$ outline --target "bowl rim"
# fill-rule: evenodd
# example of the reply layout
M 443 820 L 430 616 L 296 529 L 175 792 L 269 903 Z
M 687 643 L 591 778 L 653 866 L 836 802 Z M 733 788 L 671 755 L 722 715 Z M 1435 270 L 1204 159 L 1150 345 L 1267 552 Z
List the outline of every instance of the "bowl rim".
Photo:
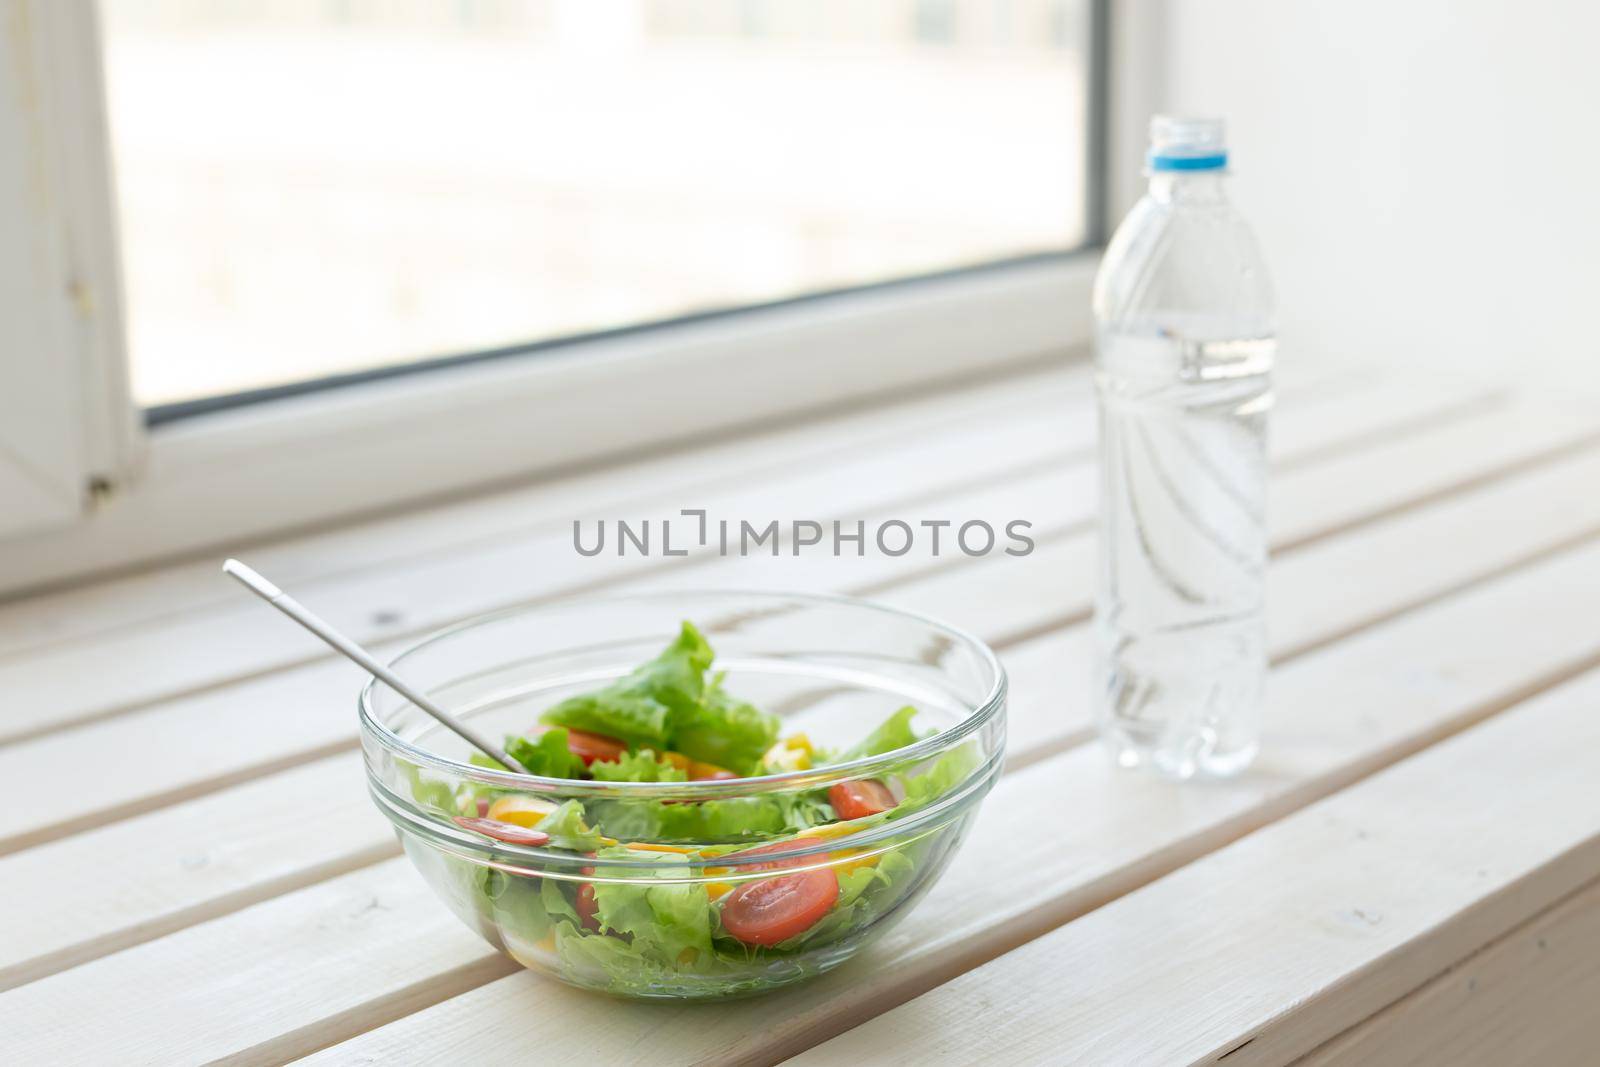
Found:
M 918 624 L 940 632 L 975 651 L 991 676 L 988 691 L 956 724 L 902 748 L 821 768 L 716 781 L 626 783 L 549 777 L 496 770 L 440 756 L 403 739 L 381 720 L 372 704 L 380 680 L 370 676 L 359 691 L 358 708 L 361 730 L 385 749 L 419 766 L 438 770 L 491 787 L 535 793 L 558 793 L 567 797 L 619 799 L 726 799 L 798 788 L 812 789 L 872 776 L 874 772 L 945 752 L 986 725 L 1004 707 L 1009 683 L 1003 665 L 988 644 L 970 632 L 922 613 L 841 594 L 737 589 L 691 588 L 662 591 L 567 596 L 475 615 L 434 632 L 399 652 L 387 662 L 398 666 L 411 655 L 477 627 L 505 619 L 580 605 L 675 601 L 700 597 L 721 597 L 834 606 L 875 612 Z

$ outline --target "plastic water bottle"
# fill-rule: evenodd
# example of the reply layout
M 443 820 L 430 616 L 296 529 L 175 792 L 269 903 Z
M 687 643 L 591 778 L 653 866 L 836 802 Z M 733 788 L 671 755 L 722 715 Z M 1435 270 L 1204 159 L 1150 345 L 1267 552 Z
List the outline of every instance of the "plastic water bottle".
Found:
M 1121 766 L 1148 766 L 1174 778 L 1234 774 L 1249 764 L 1258 749 L 1260 707 L 1267 662 L 1264 619 L 1266 449 L 1275 331 L 1270 284 L 1253 235 L 1226 196 L 1227 152 L 1221 120 L 1157 117 L 1151 123 L 1147 192 L 1118 229 L 1106 252 L 1094 289 L 1100 464 L 1099 558 L 1095 621 L 1097 656 L 1094 696 L 1100 734 Z

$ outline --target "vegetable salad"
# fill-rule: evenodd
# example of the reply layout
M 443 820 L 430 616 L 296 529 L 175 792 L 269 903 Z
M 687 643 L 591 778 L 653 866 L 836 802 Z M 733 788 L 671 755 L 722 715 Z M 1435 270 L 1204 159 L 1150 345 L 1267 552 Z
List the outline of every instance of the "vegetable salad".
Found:
M 706 996 L 755 991 L 811 974 L 848 954 L 848 945 L 877 920 L 904 905 L 954 845 L 953 833 L 926 830 L 862 849 L 792 855 L 795 851 L 906 817 L 958 787 L 977 767 L 972 745 L 961 745 L 928 764 L 898 764 L 878 777 L 721 799 L 551 799 L 470 782 L 455 787 L 410 773 L 416 800 L 483 838 L 609 862 L 535 873 L 445 858 L 461 912 L 521 962 L 597 988 L 638 996 Z M 546 710 L 529 734 L 507 736 L 503 749 L 534 775 L 624 783 L 715 781 L 814 769 L 898 750 L 929 735 L 915 729 L 915 708 L 899 707 L 849 749 L 825 750 L 801 732 L 781 736 L 781 720 L 728 692 L 705 637 L 686 621 L 676 639 L 654 658 L 605 688 L 565 700 Z M 506 769 L 486 756 L 472 757 L 476 765 Z

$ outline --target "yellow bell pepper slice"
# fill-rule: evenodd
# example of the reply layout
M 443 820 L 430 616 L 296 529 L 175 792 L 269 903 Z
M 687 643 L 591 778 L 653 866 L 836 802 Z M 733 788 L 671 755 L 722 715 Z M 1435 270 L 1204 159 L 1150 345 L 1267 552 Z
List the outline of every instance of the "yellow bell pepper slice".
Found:
M 850 824 L 841 822 L 815 826 L 799 831 L 795 834 L 795 838 L 806 838 L 824 840 L 845 836 L 855 831 L 858 828 Z
M 493 802 L 488 810 L 487 817 L 493 820 L 531 828 L 557 809 L 557 805 L 549 801 L 526 794 L 511 793 L 500 797 Z
M 697 850 L 692 848 L 665 844 L 646 842 L 628 842 L 624 847 L 633 850 L 681 854 L 695 854 Z
M 830 858 L 835 861 L 833 868 L 836 874 L 848 874 L 860 869 L 876 866 L 882 853 L 868 853 L 862 849 L 849 849 L 830 854 Z
M 812 764 L 810 753 L 801 748 L 796 747 L 785 741 L 778 741 L 764 754 L 763 763 L 769 768 L 776 771 L 795 771 L 811 769 Z
M 708 780 L 720 777 L 729 777 L 733 776 L 731 771 L 718 765 L 696 760 L 691 760 L 688 769 L 688 773 L 691 780 Z

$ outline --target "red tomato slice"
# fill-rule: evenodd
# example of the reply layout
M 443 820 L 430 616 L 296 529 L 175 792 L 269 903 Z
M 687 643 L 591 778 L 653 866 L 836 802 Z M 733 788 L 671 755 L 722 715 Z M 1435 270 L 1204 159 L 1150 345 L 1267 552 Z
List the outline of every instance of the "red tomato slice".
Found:
M 550 842 L 550 835 L 544 832 L 492 819 L 475 817 L 457 816 L 453 820 L 464 828 L 494 839 L 513 844 L 528 846 L 541 846 Z
M 839 896 L 838 880 L 831 868 L 796 872 L 742 884 L 725 896 L 722 911 L 722 924 L 729 934 L 746 944 L 766 946 L 776 945 L 809 929 L 831 909 Z
M 623 742 L 613 738 L 583 731 L 568 729 L 568 747 L 571 752 L 581 758 L 586 766 L 597 761 L 612 762 L 619 760 L 627 753 L 627 746 Z
M 867 817 L 894 808 L 897 803 L 892 793 L 882 782 L 869 779 L 835 784 L 829 791 L 829 800 L 840 820 L 849 820 Z
M 576 894 L 575 908 L 583 928 L 596 933 L 600 933 L 600 924 L 597 916 L 598 908 L 594 884 L 585 882 L 580 885 Z
M 597 915 L 598 907 L 594 884 L 585 882 L 579 885 L 576 894 L 575 909 L 578 914 L 581 926 L 585 929 L 597 933 L 601 932 Z M 594 866 L 586 866 L 579 869 L 581 874 L 592 876 L 597 872 Z M 595 858 L 598 853 L 588 852 L 583 854 L 589 858 Z

